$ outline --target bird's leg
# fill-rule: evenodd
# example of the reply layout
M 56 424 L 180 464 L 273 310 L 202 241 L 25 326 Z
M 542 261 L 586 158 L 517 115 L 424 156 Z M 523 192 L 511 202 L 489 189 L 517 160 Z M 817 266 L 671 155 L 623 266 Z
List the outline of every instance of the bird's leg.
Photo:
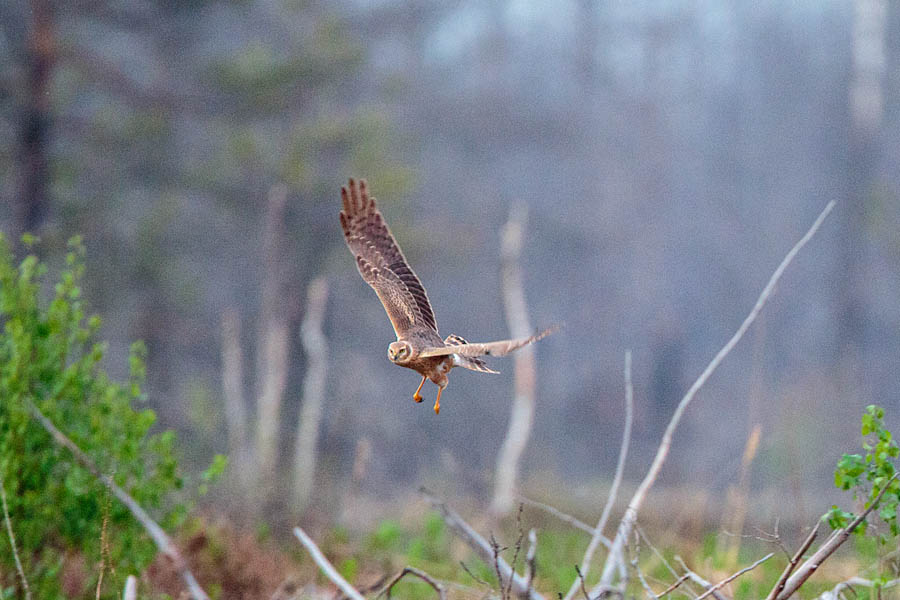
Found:
M 445 386 L 441 386 L 443 387 L 439 387 L 436 400 L 434 406 L 434 411 L 436 415 L 439 414 L 440 410 L 440 400 L 441 394 Z
M 427 377 L 423 376 L 423 378 L 413 396 L 414 402 L 420 403 L 423 401 L 423 397 L 419 394 L 427 378 Z

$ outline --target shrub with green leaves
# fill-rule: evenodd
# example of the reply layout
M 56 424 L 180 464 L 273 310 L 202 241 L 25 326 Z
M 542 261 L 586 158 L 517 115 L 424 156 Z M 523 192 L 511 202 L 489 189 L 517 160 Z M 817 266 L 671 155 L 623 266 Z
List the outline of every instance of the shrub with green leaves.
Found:
M 854 499 L 860 498 L 864 499 L 864 507 L 868 508 L 884 490 L 878 509 L 878 514 L 888 527 L 891 537 L 896 537 L 900 531 L 897 521 L 897 508 L 900 501 L 900 479 L 895 478 L 896 470 L 893 462 L 900 453 L 900 449 L 892 434 L 883 424 L 884 411 L 880 406 L 870 405 L 863 414 L 861 432 L 864 439 L 863 448 L 866 452 L 865 456 L 858 454 L 844 454 L 838 463 L 835 473 L 835 485 L 840 489 L 853 491 Z M 830 526 L 835 529 L 846 527 L 855 517 L 854 513 L 846 512 L 834 505 L 826 516 Z M 865 533 L 867 524 L 864 520 L 854 532 L 861 535 Z M 888 537 L 885 533 L 879 536 L 881 543 L 887 543 Z
M 133 344 L 129 358 L 131 379 L 123 383 L 111 380 L 100 365 L 107 346 L 96 339 L 101 320 L 95 316 L 86 319 L 80 284 L 84 270 L 84 248 L 77 237 L 71 241 L 65 264 L 52 291 L 44 285 L 48 268 L 32 254 L 17 266 L 5 240 L 0 236 L 0 457 L 0 476 L 8 499 L 9 515 L 26 577 L 36 598 L 53 598 L 62 596 L 62 571 L 80 563 L 82 572 L 66 578 L 67 593 L 93 597 L 102 559 L 106 569 L 104 596 L 116 596 L 126 575 L 139 572 L 153 559 L 156 549 L 140 525 L 91 473 L 80 466 L 68 451 L 59 447 L 27 410 L 30 401 L 140 503 L 159 518 L 164 527 L 176 525 L 185 513 L 185 506 L 171 500 L 172 492 L 182 486 L 173 451 L 173 432 L 149 434 L 156 418 L 152 410 L 141 408 L 145 350 L 141 343 Z M 19 586 L 10 545 L 5 534 L 0 540 L 0 583 L 4 587 Z

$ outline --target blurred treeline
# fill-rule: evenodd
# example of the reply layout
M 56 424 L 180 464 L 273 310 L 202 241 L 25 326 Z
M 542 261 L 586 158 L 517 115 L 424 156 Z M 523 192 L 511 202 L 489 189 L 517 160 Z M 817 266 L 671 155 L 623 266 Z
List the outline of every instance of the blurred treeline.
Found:
M 28 230 L 41 236 L 40 254 L 60 261 L 68 236 L 82 233 L 88 249 L 86 298 L 104 319 L 103 336 L 112 340 L 110 371 L 126 373 L 125 348 L 138 337 L 148 345 L 148 397 L 164 425 L 181 430 L 185 455 L 198 466 L 225 447 L 221 362 L 222 314 L 234 307 L 242 322 L 246 398 L 256 398 L 255 365 L 260 312 L 273 309 L 289 323 L 290 362 L 281 423 L 286 456 L 296 424 L 306 363 L 297 335 L 310 279 L 322 275 L 331 286 L 325 317 L 329 364 L 320 441 L 319 505 L 346 489 L 363 439 L 370 466 L 355 478 L 356 493 L 386 497 L 424 482 L 457 493 L 486 494 L 512 399 L 510 362 L 493 361 L 501 376 L 454 373 L 440 417 L 410 399 L 419 378 L 387 363 L 386 347 L 394 335 L 375 296 L 357 275 L 337 226 L 338 188 L 349 176 L 366 177 L 416 271 L 427 287 L 442 331 L 482 341 L 507 336 L 499 289 L 499 231 L 515 199 L 531 207 L 523 265 L 532 322 L 567 326 L 539 346 L 537 424 L 526 455 L 523 488 L 534 491 L 548 482 L 592 483 L 611 476 L 622 419 L 621 357 L 634 350 L 637 421 L 630 477 L 638 477 L 684 389 L 738 325 L 777 263 L 829 199 L 839 202 L 832 220 L 787 275 L 775 301 L 692 407 L 663 478 L 668 484 L 720 489 L 735 479 L 748 433 L 759 423 L 763 435 L 751 482 L 755 492 L 830 485 L 829 466 L 858 433 L 854 424 L 862 406 L 876 400 L 891 412 L 900 406 L 900 181 L 900 5 L 885 0 L 791 3 L 686 0 L 666 3 L 505 1 L 311 2 L 300 0 L 216 1 L 16 0 L 0 3 L 0 226 L 14 238 Z M 268 261 L 263 250 L 267 197 L 287 191 L 283 243 Z M 263 280 L 274 271 L 279 283 L 277 295 L 263 298 Z

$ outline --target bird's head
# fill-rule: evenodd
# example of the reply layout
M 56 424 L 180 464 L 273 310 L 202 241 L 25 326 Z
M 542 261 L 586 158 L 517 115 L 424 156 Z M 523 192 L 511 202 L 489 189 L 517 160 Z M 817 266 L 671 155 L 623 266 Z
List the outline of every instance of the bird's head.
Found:
M 397 341 L 390 344 L 388 351 L 389 358 L 392 362 L 402 364 L 414 359 L 414 353 L 413 348 L 409 342 L 405 341 Z

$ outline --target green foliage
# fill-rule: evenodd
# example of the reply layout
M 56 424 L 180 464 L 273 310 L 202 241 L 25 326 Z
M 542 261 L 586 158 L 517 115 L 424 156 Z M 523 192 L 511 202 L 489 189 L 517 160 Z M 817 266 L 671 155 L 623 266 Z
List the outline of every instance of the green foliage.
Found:
M 112 381 L 100 366 L 107 345 L 96 339 L 101 322 L 97 316 L 86 318 L 80 287 L 84 271 L 84 249 L 79 238 L 74 238 L 49 302 L 42 301 L 42 285 L 48 269 L 34 256 L 27 256 L 17 268 L 5 240 L 0 236 L 0 451 L 0 475 L 8 497 L 10 514 L 25 572 L 37 598 L 60 597 L 59 576 L 65 555 L 82 555 L 90 579 L 81 583 L 81 593 L 93 592 L 101 553 L 101 530 L 108 543 L 103 560 L 116 569 L 116 577 L 107 576 L 108 589 L 120 588 L 126 574 L 140 572 L 156 554 L 155 546 L 124 506 L 110 499 L 107 489 L 73 459 L 69 452 L 57 446 L 46 431 L 30 415 L 26 403 L 33 403 L 121 486 L 143 506 L 156 513 L 164 527 L 176 526 L 185 513 L 185 506 L 167 501 L 173 491 L 183 487 L 173 450 L 173 432 L 149 434 L 157 418 L 151 409 L 136 409 L 143 399 L 141 385 L 145 375 L 143 343 L 133 344 L 129 357 L 130 379 L 123 383 Z M 0 563 L 4 575 L 15 573 L 9 544 L 0 544 Z M 224 458 L 216 460 L 204 480 L 208 483 L 224 469 Z M 13 584 L 7 576 L 2 583 Z
M 900 480 L 894 478 L 896 473 L 893 461 L 900 454 L 900 450 L 892 434 L 883 424 L 884 411 L 881 407 L 869 405 L 862 417 L 861 433 L 864 439 L 863 448 L 866 452 L 865 456 L 857 454 L 844 454 L 837 464 L 835 475 L 835 486 L 844 490 L 853 490 L 854 498 L 864 497 L 866 509 L 870 506 L 884 489 L 884 493 L 877 513 L 887 525 L 892 537 L 897 536 L 900 531 L 897 521 L 897 508 L 900 501 Z M 845 528 L 856 515 L 834 506 L 825 516 L 831 528 Z M 865 521 L 854 531 L 861 535 L 865 533 L 866 525 Z M 883 543 L 887 543 L 887 536 L 881 534 L 880 539 Z

